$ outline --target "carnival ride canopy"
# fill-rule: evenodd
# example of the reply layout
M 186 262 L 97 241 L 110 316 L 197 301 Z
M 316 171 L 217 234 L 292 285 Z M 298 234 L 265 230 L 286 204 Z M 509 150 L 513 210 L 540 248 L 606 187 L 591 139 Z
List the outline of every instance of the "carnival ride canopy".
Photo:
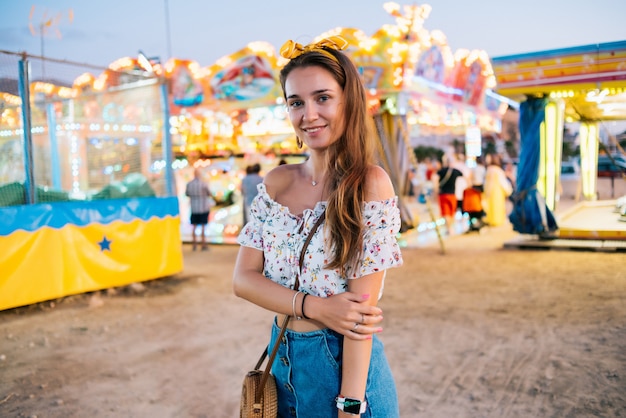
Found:
M 565 117 L 567 122 L 590 121 L 626 121 L 626 40 L 614 42 L 577 46 L 568 48 L 540 51 L 522 54 L 497 57 L 492 59 L 497 82 L 497 93 L 522 103 L 528 97 L 545 97 L 564 100 L 565 106 Z

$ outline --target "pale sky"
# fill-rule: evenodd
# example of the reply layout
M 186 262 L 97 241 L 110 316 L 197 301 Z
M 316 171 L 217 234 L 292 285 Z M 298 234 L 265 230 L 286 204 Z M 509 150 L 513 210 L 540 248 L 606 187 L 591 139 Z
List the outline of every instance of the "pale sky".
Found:
M 203 67 L 211 65 L 221 57 L 237 51 L 251 41 L 266 41 L 278 48 L 289 38 L 306 44 L 319 34 L 339 26 L 358 28 L 370 36 L 383 25 L 396 22 L 383 8 L 384 1 L 362 0 L 235 0 L 219 2 L 212 0 L 45 0 L 0 0 L 0 49 L 41 55 L 41 37 L 38 32 L 40 24 L 50 17 L 61 16 L 43 38 L 44 56 L 107 67 L 115 59 L 127 56 L 136 57 L 139 50 L 151 57 L 158 56 L 164 61 L 171 57 L 195 60 Z M 492 57 L 622 40 L 626 40 L 626 0 L 535 0 L 515 1 L 477 0 L 471 1 L 433 0 L 425 3 L 432 5 L 432 10 L 424 25 L 426 29 L 443 31 L 453 52 L 458 49 L 483 49 Z M 35 28 L 35 36 L 29 29 L 29 23 Z M 73 11 L 73 21 L 69 19 L 69 10 Z M 32 6 L 36 6 L 31 19 L 30 14 Z M 0 61 L 0 72 L 5 70 Z

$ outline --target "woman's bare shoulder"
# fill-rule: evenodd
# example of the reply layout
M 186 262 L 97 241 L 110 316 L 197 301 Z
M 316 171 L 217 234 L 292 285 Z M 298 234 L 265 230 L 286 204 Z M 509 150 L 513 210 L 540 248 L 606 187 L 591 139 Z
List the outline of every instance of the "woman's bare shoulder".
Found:
M 267 173 L 264 178 L 264 183 L 270 196 L 275 196 L 290 185 L 300 169 L 300 164 L 283 164 L 274 168 Z
M 368 171 L 366 177 L 366 201 L 379 201 L 388 199 L 394 197 L 396 194 L 394 190 L 393 185 L 387 172 L 381 167 L 377 165 L 373 165 L 368 168 Z

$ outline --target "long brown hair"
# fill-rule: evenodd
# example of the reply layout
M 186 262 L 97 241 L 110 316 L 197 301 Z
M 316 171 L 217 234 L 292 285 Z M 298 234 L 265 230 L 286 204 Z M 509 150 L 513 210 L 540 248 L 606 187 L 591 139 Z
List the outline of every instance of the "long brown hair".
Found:
M 305 53 L 289 61 L 280 72 L 280 82 L 284 93 L 287 76 L 295 68 L 318 66 L 330 72 L 343 90 L 344 100 L 345 130 L 338 140 L 329 147 L 326 154 L 327 176 L 327 187 L 330 193 L 327 206 L 326 221 L 333 251 L 333 255 L 327 267 L 340 269 L 343 276 L 347 267 L 353 267 L 362 253 L 363 237 L 363 220 L 362 211 L 365 198 L 365 181 L 368 170 L 373 161 L 372 121 L 368 115 L 365 91 L 358 71 L 350 59 L 341 52 L 331 49 L 324 49 L 337 59 L 335 60 L 323 53 L 314 51 Z

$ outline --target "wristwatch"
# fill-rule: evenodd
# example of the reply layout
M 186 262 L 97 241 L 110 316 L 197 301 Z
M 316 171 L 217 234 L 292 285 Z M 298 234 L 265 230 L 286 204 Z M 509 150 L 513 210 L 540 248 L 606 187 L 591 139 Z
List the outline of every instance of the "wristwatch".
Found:
M 340 410 L 346 413 L 356 415 L 363 414 L 366 410 L 367 402 L 352 398 L 344 397 L 340 395 L 336 399 L 336 407 Z

